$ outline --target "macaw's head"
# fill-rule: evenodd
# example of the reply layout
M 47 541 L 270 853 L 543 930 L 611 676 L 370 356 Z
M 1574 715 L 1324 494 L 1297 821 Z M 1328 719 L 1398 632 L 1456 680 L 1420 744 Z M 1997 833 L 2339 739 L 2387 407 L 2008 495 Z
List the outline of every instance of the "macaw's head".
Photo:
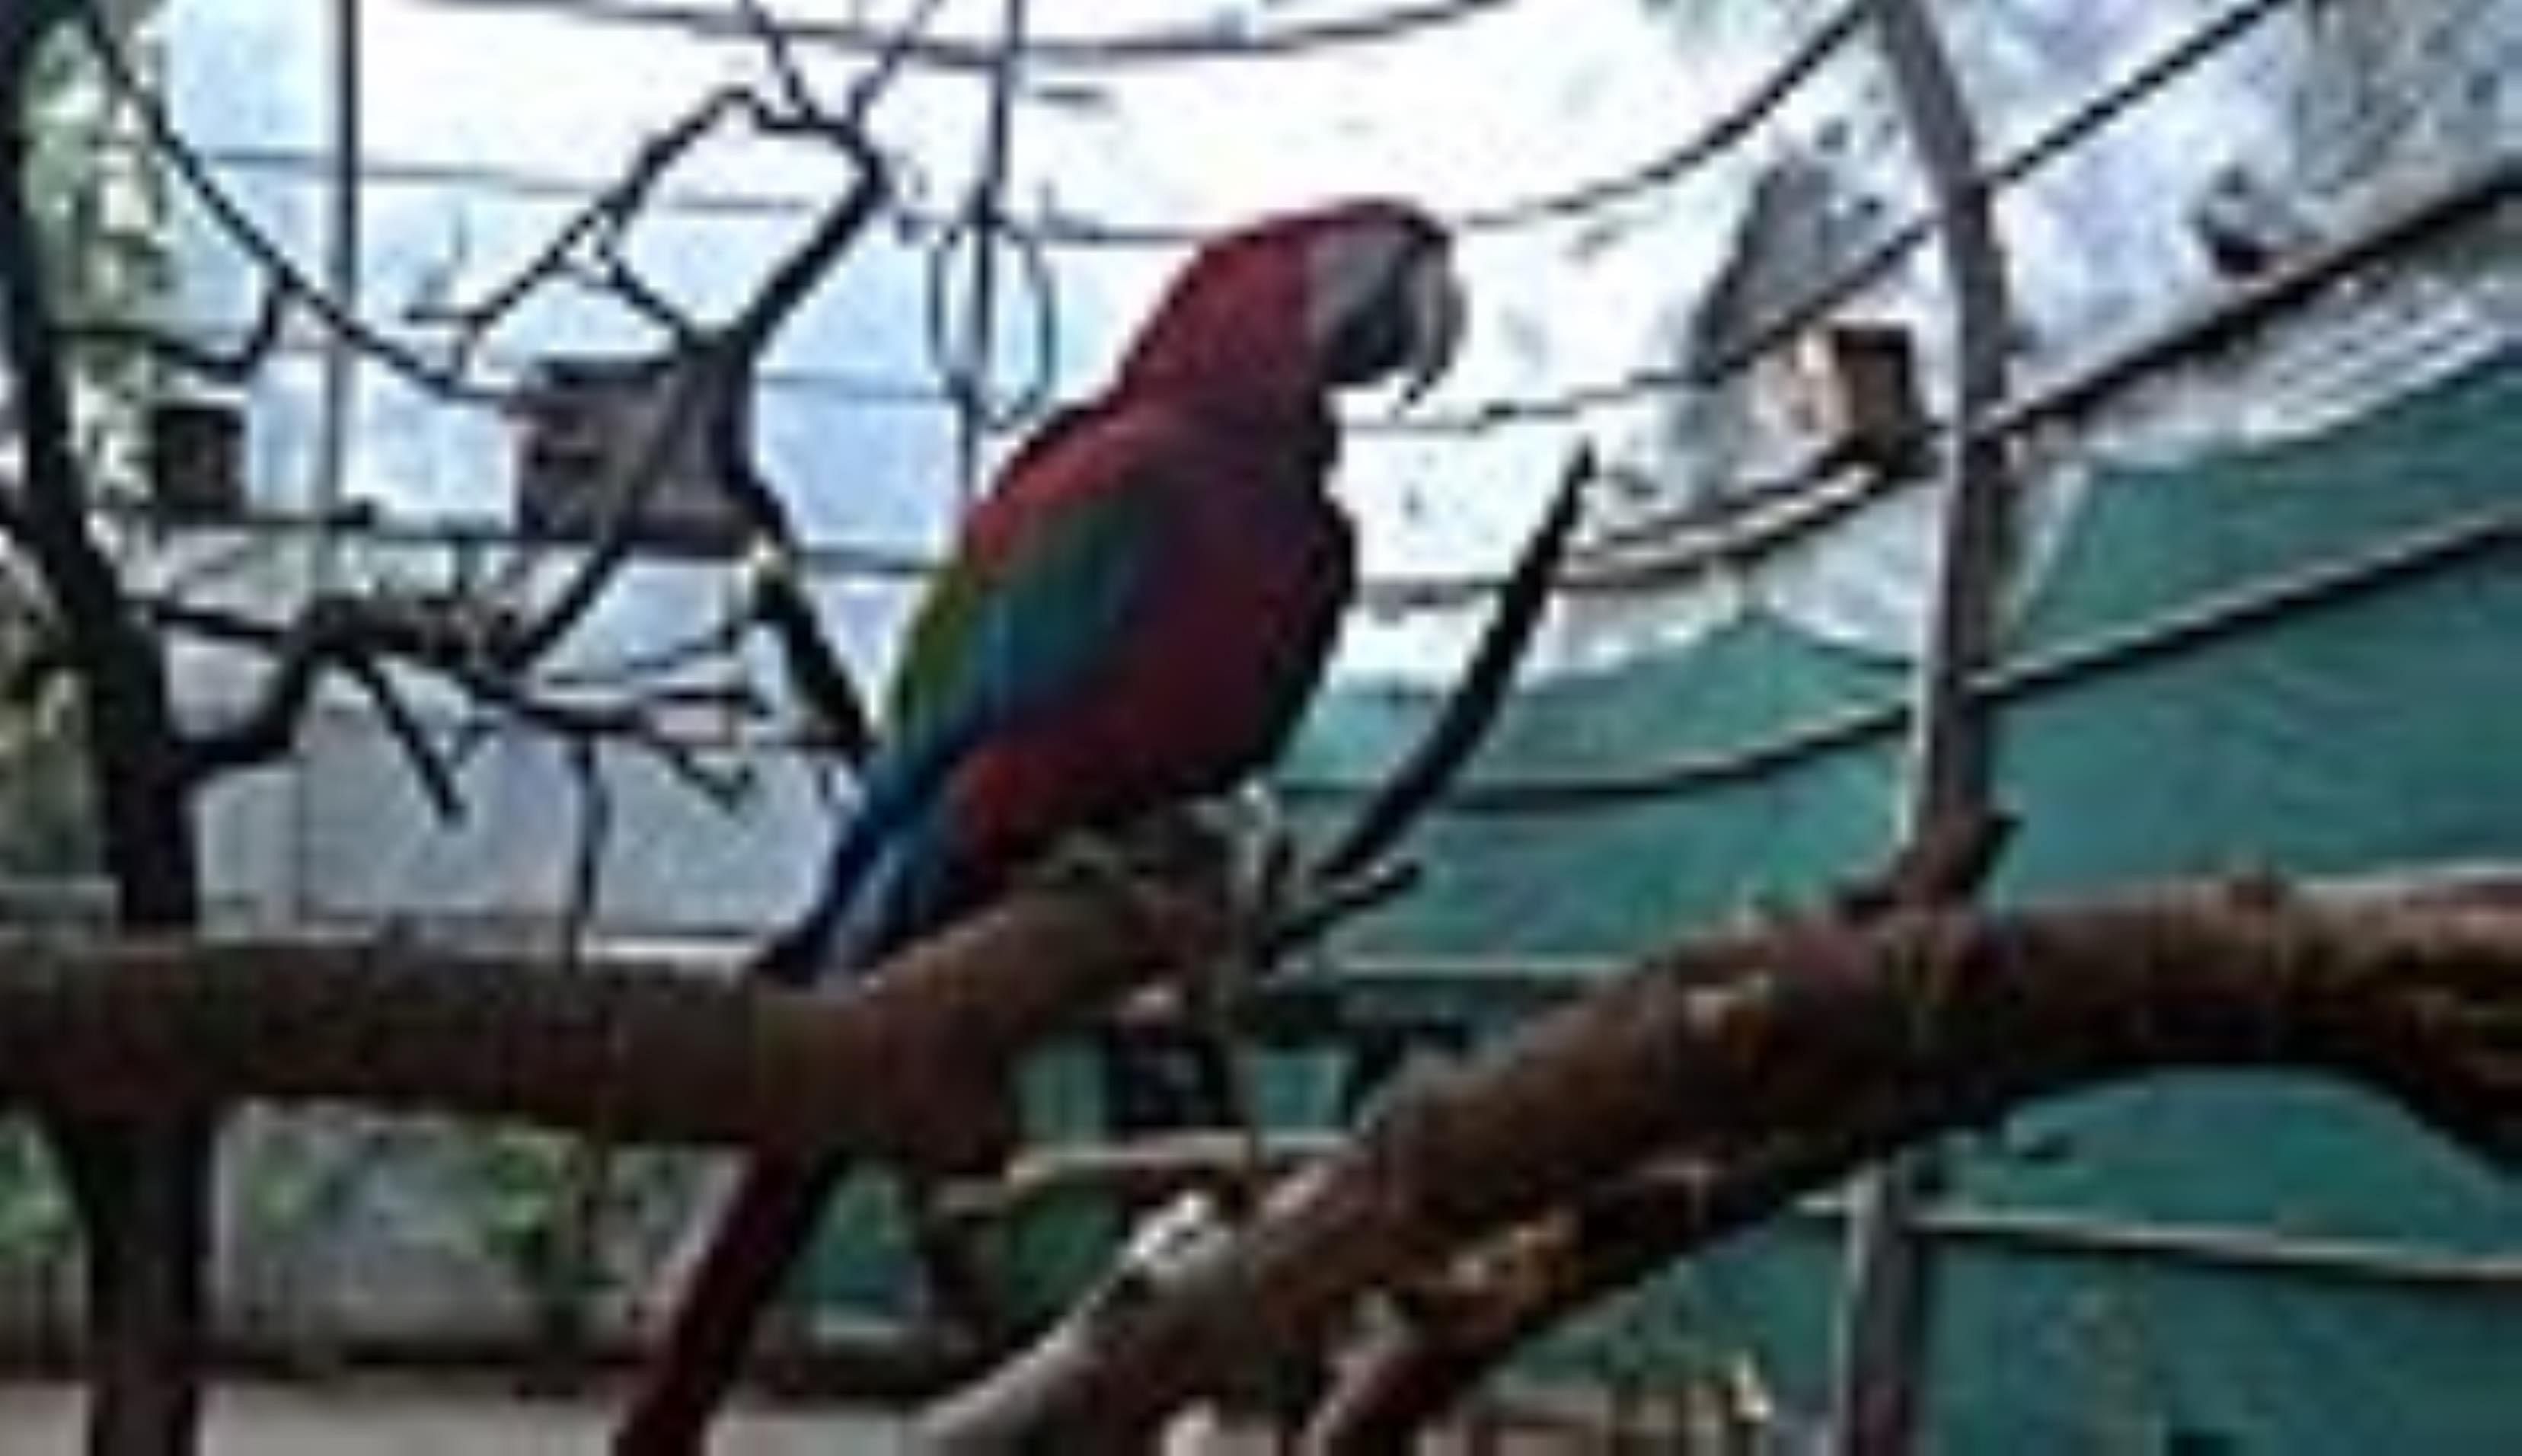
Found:
M 1331 390 L 1399 381 L 1410 399 L 1431 384 L 1448 365 L 1462 330 L 1464 306 L 1445 231 L 1423 211 L 1403 202 L 1370 198 L 1263 219 L 1204 244 L 1182 270 L 1135 342 L 1122 371 L 1123 390 L 1156 390 L 1240 415 L 1318 409 Z

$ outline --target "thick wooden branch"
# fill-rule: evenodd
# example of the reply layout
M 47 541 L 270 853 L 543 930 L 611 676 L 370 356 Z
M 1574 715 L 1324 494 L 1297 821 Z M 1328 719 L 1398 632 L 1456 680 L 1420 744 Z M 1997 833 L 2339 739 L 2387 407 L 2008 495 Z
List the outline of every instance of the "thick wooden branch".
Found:
M 1475 1247 L 1428 1297 L 1413 1298 L 1410 1317 L 1379 1331 L 1344 1367 L 1338 1386 L 1316 1413 L 1312 1440 L 1323 1450 L 1381 1450 L 1440 1415 L 1519 1346 L 1597 1300 L 1649 1277 L 1677 1257 L 1759 1219 L 1856 1160 L 1871 1132 L 1853 1121 L 1721 1149 L 1707 1149 L 1645 1168 L 1495 1241 L 1514 1251 L 1510 1278 L 1489 1277 L 1501 1262 Z M 2506 875 L 2473 873 L 2428 883 L 2332 883 L 2323 899 L 2342 913 L 2365 903 L 2418 914 L 2426 910 L 2522 913 L 2522 886 Z M 1860 909 L 1890 903 L 1873 888 L 1861 887 L 1842 904 Z M 1917 867 L 1941 879 L 1932 855 Z M 1966 872 L 1967 859 L 1948 862 Z
M 2485 1155 L 2522 1156 L 2522 915 L 2504 909 L 2347 907 L 2223 893 L 1988 916 L 1903 913 L 1863 928 L 1797 925 L 1688 944 L 1535 1024 L 1454 1077 L 1413 1085 L 1384 1108 L 1340 1155 L 1282 1186 L 1250 1225 L 1090 1315 L 931 1415 L 928 1432 L 943 1449 L 1139 1449 L 1172 1410 L 1226 1386 L 1233 1371 L 1322 1343 L 1362 1299 L 1475 1240 L 1609 1186 L 1662 1152 L 1806 1138 L 1829 1151 L 1772 1189 L 1777 1199 L 1932 1131 L 1980 1123 L 2029 1099 L 2120 1076 L 2205 1064 L 2293 1068 L 2346 1076 L 2395 1098 Z
M 370 941 L 129 942 L 90 947 L 22 935 L 0 936 L 0 1095 L 75 1112 L 116 1115 L 210 1108 L 243 1099 L 353 1101 L 376 1107 L 532 1120 L 635 1141 L 743 1144 L 800 1151 L 864 1153 L 939 1171 L 972 1172 L 1002 1160 L 1016 1136 L 1007 1071 L 1026 1047 L 1090 1018 L 1117 995 L 1216 946 L 1220 915 L 1202 893 L 1071 886 L 1020 890 L 1002 906 L 915 949 L 841 993 L 787 990 L 657 963 L 593 963 L 562 976 L 525 957 Z
M 1376 1330 L 1343 1362 L 1336 1382 L 1308 1421 L 1308 1449 L 1336 1452 L 1405 1449 L 1415 1433 L 1443 1415 L 1520 1346 L 1587 1306 L 1653 1275 L 1672 1260 L 1777 1212 L 1791 1199 L 1863 1161 L 1865 1151 L 1878 1146 L 1871 1129 L 1855 1124 L 1651 1165 L 1538 1220 L 1517 1225 L 1455 1257 L 1432 1279 L 1415 1282 L 1395 1300 L 1397 1317 Z

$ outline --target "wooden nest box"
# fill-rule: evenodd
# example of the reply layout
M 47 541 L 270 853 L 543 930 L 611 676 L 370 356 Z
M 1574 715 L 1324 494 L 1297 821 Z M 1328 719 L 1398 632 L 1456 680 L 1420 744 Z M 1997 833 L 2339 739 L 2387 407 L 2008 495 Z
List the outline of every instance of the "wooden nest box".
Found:
M 666 415 L 684 388 L 709 388 L 705 380 L 686 385 L 684 361 L 671 356 L 557 356 L 541 361 L 511 406 L 520 432 L 515 507 L 518 530 L 529 540 L 589 543 L 602 540 L 621 508 L 630 510 L 623 527 L 635 546 L 678 555 L 726 556 L 740 552 L 748 538 L 746 523 L 723 484 L 724 468 L 708 428 L 721 401 L 706 398 L 687 399 L 678 428 L 668 439 Z
M 1908 331 L 1899 325 L 1880 322 L 1830 322 L 1811 329 L 1798 341 L 1791 360 L 1789 413 L 1798 434 L 1809 442 L 1823 466 L 1868 468 L 1892 475 L 1916 469 L 1928 432 L 1920 397 L 1914 350 Z

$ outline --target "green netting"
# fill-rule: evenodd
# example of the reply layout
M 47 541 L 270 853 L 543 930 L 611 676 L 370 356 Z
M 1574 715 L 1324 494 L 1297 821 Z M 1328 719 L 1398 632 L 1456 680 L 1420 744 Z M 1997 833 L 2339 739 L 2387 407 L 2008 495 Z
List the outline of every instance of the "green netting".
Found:
M 1479 812 L 1439 816 L 1413 848 L 1431 872 L 1422 892 L 1359 928 L 1356 947 L 1369 952 L 1595 957 L 1637 946 L 1675 925 L 1796 895 L 1876 854 L 1891 812 L 1896 733 L 1879 733 L 1845 748 L 1797 753 L 1782 772 L 1741 773 L 1726 767 L 1740 754 L 1806 733 L 1869 705 L 1896 702 L 1900 677 L 1754 614 L 1711 634 L 1679 663 L 1552 681 L 1526 694 L 1507 711 L 1476 774 L 1504 794 Z M 1370 782 L 1397 757 L 1396 705 L 1387 695 L 1319 714 L 1294 784 L 1299 802 L 1326 816 L 1346 808 L 1322 784 Z M 1567 808 L 1551 787 L 1608 770 L 1687 779 L 1669 794 Z
M 2000 779 L 2024 824 L 1996 887 L 2006 899 L 2067 893 L 2215 869 L 2334 872 L 2513 855 L 2522 842 L 2522 574 L 2493 513 L 2522 507 L 2522 361 L 2507 357 L 2313 441 L 2103 478 L 2010 645 Z M 2272 1261 L 2218 1261 L 1948 1240 L 1933 1404 L 1938 1450 L 2208 1449 L 2357 1453 L 2522 1451 L 2522 1308 L 2511 1289 Z M 2265 1079 L 2190 1077 L 2048 1104 L 1956 1154 L 1954 1198 L 1961 1206 L 2338 1241 L 2424 1254 L 2509 1251 L 2522 1234 L 2522 1196 L 2382 1107 L 2347 1093 Z M 1458 816 L 1427 839 L 1430 891 L 1370 938 L 1416 953 L 1529 951 L 1614 956 L 1765 895 L 1791 895 L 1860 871 L 1881 854 L 1895 803 L 1899 731 L 1882 723 L 1743 774 L 1691 775 L 1672 795 L 1559 814 Z M 1755 620 L 1674 655 L 1606 678 L 1560 681 L 1521 704 L 1480 772 L 1490 780 L 1611 773 L 1798 738 L 1810 725 L 1898 697 L 1897 678 Z M 1671 1349 L 1676 1320 L 1751 1354 L 1791 1407 L 1821 1403 L 1838 1263 L 1836 1227 L 1796 1219 L 1738 1243 L 1552 1351 L 1553 1362 L 1613 1371 L 1639 1347 Z M 1385 702 L 1333 707 L 1307 771 L 1359 777 L 1396 733 Z

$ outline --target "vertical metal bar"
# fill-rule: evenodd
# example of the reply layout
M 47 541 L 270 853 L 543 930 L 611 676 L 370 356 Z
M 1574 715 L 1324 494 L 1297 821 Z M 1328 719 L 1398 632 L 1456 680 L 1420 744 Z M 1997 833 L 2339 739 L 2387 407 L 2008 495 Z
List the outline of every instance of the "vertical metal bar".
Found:
M 992 423 L 990 383 L 997 332 L 999 238 L 1012 151 L 1015 97 L 1028 31 L 1026 0 L 1004 0 L 998 60 L 992 70 L 989 108 L 968 221 L 971 254 L 958 350 L 959 396 L 957 479 L 966 507 L 977 492 L 981 457 Z
M 1967 101 L 1923 0 L 1869 0 L 1868 9 L 1895 100 L 1935 202 L 1939 248 L 1951 294 L 1954 375 L 1937 601 L 1919 664 L 1901 836 L 1912 845 L 1938 825 L 1986 816 L 1991 793 L 1992 713 L 1971 684 L 1991 657 L 2011 529 L 2001 442 L 1981 428 L 2004 399 L 2009 296 L 1988 192 L 1980 181 L 1979 146 Z M 1842 1456 L 1902 1456 L 1917 1446 L 1933 1309 L 1933 1251 L 1914 1215 L 1936 1172 L 1934 1151 L 1922 1151 L 1892 1161 L 1861 1178 L 1855 1192 L 1833 1389 L 1833 1445 Z
M 323 286 L 344 310 L 356 313 L 361 276 L 362 221 L 360 175 L 363 147 L 362 101 L 363 29 L 360 0 L 335 0 L 330 80 L 332 168 Z M 335 331 L 323 352 L 310 492 L 313 521 L 312 572 L 317 588 L 328 587 L 337 543 L 331 526 L 344 496 L 355 429 L 359 352 L 354 341 Z
M 344 310 L 356 314 L 361 277 L 362 222 L 360 175 L 363 147 L 362 102 L 363 29 L 360 0 L 335 0 L 329 75 L 332 168 L 323 273 L 325 290 Z M 328 592 L 337 586 L 339 544 L 336 535 L 355 437 L 359 360 L 356 343 L 336 330 L 322 353 L 308 493 L 311 527 L 304 585 L 310 595 Z M 304 920 L 315 913 L 314 784 L 303 761 L 294 775 L 291 800 L 288 910 L 295 919 Z

